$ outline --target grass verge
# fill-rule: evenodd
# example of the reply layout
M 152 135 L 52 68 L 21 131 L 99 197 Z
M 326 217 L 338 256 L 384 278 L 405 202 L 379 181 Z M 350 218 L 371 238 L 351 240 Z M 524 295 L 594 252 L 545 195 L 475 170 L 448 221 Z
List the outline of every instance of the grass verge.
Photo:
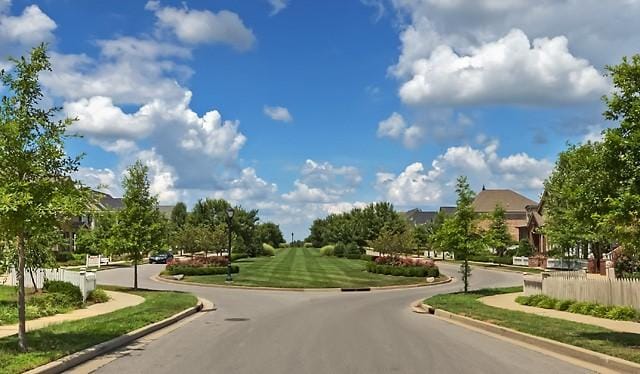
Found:
M 523 312 L 507 310 L 486 305 L 476 299 L 497 294 L 522 292 L 522 287 L 511 287 L 513 288 L 487 289 L 471 292 L 467 294 L 459 293 L 438 295 L 425 300 L 424 302 L 436 308 L 533 335 L 550 339 L 635 362 L 640 364 L 640 334 L 616 332 L 601 327 L 554 318 L 540 316 Z
M 25 353 L 19 352 L 17 335 L 0 339 L 0 366 L 2 373 L 19 373 L 47 363 L 70 354 L 122 335 L 147 325 L 160 321 L 196 304 L 197 300 L 195 296 L 186 293 L 142 290 L 136 291 L 127 290 L 125 291 L 145 298 L 144 302 L 136 306 L 121 309 L 111 313 L 76 321 L 67 322 L 28 332 L 29 351 Z M 122 292 L 126 289 L 115 289 Z
M 240 267 L 240 272 L 233 275 L 233 285 L 266 287 L 291 288 L 375 287 L 426 283 L 425 278 L 383 275 L 366 272 L 366 260 L 353 260 L 328 256 L 321 256 L 319 249 L 313 248 L 287 248 L 277 250 L 275 256 L 243 259 L 238 260 L 233 262 Z M 203 275 L 201 276 L 186 276 L 183 281 L 212 284 L 225 284 L 226 275 Z

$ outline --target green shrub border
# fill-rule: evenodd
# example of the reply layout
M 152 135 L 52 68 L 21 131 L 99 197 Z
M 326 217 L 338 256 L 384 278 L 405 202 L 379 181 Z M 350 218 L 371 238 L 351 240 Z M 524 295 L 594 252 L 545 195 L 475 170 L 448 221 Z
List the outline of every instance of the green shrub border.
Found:
M 410 266 L 403 266 L 381 265 L 373 263 L 366 263 L 366 270 L 369 272 L 378 274 L 398 276 L 415 277 L 437 277 L 440 275 L 438 267 Z
M 541 294 L 526 296 L 520 296 L 516 298 L 516 302 L 523 305 L 538 307 L 546 309 L 552 309 L 574 313 L 615 320 L 630 321 L 640 322 L 640 312 L 629 306 L 612 306 L 589 302 L 580 302 L 573 300 L 560 300 Z
M 201 275 L 220 275 L 227 274 L 227 267 L 198 267 L 175 265 L 169 265 L 166 270 L 168 274 L 172 275 L 176 275 L 181 274 L 186 276 Z M 231 273 L 239 273 L 240 270 L 238 265 L 231 265 Z

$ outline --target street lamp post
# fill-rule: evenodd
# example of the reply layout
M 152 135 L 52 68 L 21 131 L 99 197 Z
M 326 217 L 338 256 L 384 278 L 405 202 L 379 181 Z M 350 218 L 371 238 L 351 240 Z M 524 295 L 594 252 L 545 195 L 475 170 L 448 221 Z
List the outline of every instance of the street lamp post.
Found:
M 291 235 L 292 239 L 291 240 L 291 245 L 293 246 L 294 237 L 294 233 L 292 231 Z
M 232 234 L 232 221 L 234 214 L 234 210 L 232 207 L 228 207 L 226 210 L 228 230 L 228 258 L 227 273 L 226 282 L 233 282 L 232 277 L 231 256 Z

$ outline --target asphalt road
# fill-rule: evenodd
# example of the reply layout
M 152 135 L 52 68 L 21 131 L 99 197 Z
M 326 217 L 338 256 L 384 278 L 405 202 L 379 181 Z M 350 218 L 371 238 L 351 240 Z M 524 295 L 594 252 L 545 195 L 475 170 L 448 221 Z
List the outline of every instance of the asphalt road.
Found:
M 140 268 L 140 287 L 189 291 L 214 302 L 219 309 L 203 316 L 98 369 L 97 373 L 258 373 L 262 374 L 299 373 L 316 373 L 321 374 L 344 373 L 582 373 L 587 371 L 555 358 L 428 316 L 413 313 L 408 306 L 414 301 L 434 294 L 461 290 L 460 282 L 414 289 L 358 293 L 261 291 L 174 285 L 154 282 L 148 278 L 159 272 L 164 265 L 145 265 Z M 521 274 L 474 269 L 471 286 L 478 288 L 507 286 L 521 284 Z M 130 286 L 132 269 L 116 269 L 100 272 L 97 277 L 100 283 Z M 441 270 L 455 276 L 457 267 L 441 263 Z

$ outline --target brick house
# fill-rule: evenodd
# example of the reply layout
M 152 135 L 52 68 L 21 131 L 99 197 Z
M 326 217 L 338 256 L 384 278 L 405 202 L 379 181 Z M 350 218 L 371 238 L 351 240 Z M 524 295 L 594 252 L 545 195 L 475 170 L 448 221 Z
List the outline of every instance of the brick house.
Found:
M 536 202 L 512 190 L 506 189 L 489 189 L 483 188 L 476 196 L 472 204 L 476 213 L 483 215 L 488 215 L 492 213 L 499 204 L 505 211 L 506 221 L 509 233 L 514 241 L 519 241 L 523 239 L 529 240 L 528 219 L 528 212 L 531 206 L 537 206 Z M 491 221 L 486 218 L 480 221 L 480 227 L 487 229 Z

